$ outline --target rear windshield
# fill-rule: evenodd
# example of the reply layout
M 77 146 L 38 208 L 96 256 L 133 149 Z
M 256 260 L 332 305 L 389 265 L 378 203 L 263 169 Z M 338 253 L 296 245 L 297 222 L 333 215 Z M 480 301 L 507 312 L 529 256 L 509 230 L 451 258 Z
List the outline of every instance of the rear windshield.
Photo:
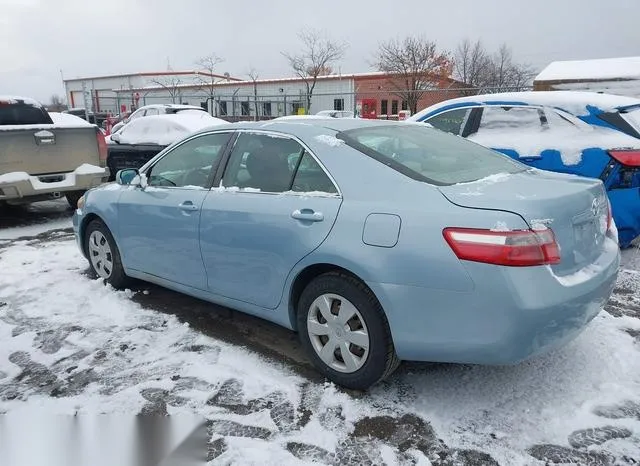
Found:
M 635 109 L 630 111 L 610 112 L 605 112 L 598 115 L 598 118 L 608 123 L 623 132 L 631 136 L 640 138 L 640 109 Z
M 337 137 L 344 140 L 347 144 L 398 171 L 414 179 L 437 185 L 447 185 L 478 180 L 499 173 L 514 173 L 526 170 L 528 167 L 501 154 L 456 136 L 418 124 L 401 124 L 386 126 L 360 128 L 339 133 Z
M 51 124 L 53 123 L 48 113 L 41 108 L 35 106 L 22 103 L 6 103 L 0 102 L 0 125 L 22 125 L 45 124 Z
M 628 112 L 622 112 L 621 114 L 624 119 L 638 132 L 640 132 L 640 109 L 635 109 Z

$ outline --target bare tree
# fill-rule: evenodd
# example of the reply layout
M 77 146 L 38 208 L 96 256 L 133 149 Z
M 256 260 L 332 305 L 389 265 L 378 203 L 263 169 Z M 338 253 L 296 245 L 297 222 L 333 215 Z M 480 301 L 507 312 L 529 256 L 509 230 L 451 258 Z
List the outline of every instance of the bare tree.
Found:
M 406 101 L 411 112 L 416 114 L 419 101 L 427 90 L 435 88 L 440 80 L 449 76 L 451 68 L 451 61 L 448 53 L 438 51 L 435 43 L 422 37 L 407 37 L 403 40 L 393 39 L 381 44 L 377 53 L 375 65 L 378 69 L 391 75 L 389 80 L 391 86 L 399 97 Z
M 311 108 L 311 101 L 316 84 L 319 76 L 331 74 L 332 68 L 332 64 L 342 58 L 346 49 L 346 45 L 331 40 L 324 34 L 317 30 L 299 31 L 298 37 L 302 44 L 302 50 L 297 54 L 282 52 L 283 56 L 288 60 L 291 67 L 297 76 L 298 76 L 304 81 L 306 88 L 306 95 L 305 93 L 307 113 Z
M 258 121 L 259 117 L 258 102 L 258 97 L 257 82 L 259 75 L 255 68 L 251 67 L 247 74 L 253 83 L 254 101 L 254 106 L 255 110 L 254 121 Z
M 454 57 L 453 72 L 453 77 L 459 81 L 472 88 L 479 88 L 485 85 L 488 79 L 492 65 L 492 60 L 480 40 L 473 43 L 467 38 L 457 47 Z M 470 94 L 475 93 L 471 89 Z
M 57 94 L 53 94 L 50 98 L 49 103 L 47 106 L 47 110 L 55 112 L 59 112 L 65 109 L 67 107 L 66 106 L 63 102 L 61 97 Z
M 535 74 L 528 64 L 518 63 L 514 61 L 511 49 L 504 43 L 496 53 L 490 55 L 479 40 L 472 44 L 467 38 L 458 46 L 454 59 L 454 77 L 470 88 L 468 91 L 462 91 L 462 93 L 472 94 L 484 92 L 488 90 L 495 92 L 510 90 L 521 90 L 529 87 Z
M 514 62 L 511 49 L 504 43 L 492 57 L 487 86 L 488 85 L 499 91 L 508 89 L 513 90 L 520 90 L 530 85 L 535 74 L 531 66 L 527 64 L 523 64 Z
M 169 94 L 173 103 L 179 103 L 182 92 L 182 87 L 183 82 L 179 75 L 172 75 L 168 74 L 165 76 L 150 80 L 150 82 L 159 86 L 166 90 Z M 169 73 L 173 72 L 170 69 L 168 72 Z
M 211 102 L 211 112 L 214 113 L 215 92 L 216 76 L 215 76 L 218 65 L 225 61 L 214 53 L 207 56 L 202 57 L 195 62 L 196 66 L 198 67 L 197 72 L 202 72 L 202 74 L 198 73 L 196 76 L 196 80 L 201 90 L 205 92 L 208 98 Z

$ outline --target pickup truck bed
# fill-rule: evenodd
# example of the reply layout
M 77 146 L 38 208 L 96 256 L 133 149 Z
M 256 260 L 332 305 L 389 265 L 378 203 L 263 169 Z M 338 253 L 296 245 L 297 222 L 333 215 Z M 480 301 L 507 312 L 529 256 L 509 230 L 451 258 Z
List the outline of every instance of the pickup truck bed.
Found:
M 0 202 L 11 204 L 21 204 L 66 196 L 72 207 L 83 192 L 102 183 L 109 176 L 106 166 L 106 145 L 104 137 L 97 127 L 75 117 L 70 122 L 69 117 L 53 120 L 40 104 L 30 99 L 15 97 L 0 97 Z

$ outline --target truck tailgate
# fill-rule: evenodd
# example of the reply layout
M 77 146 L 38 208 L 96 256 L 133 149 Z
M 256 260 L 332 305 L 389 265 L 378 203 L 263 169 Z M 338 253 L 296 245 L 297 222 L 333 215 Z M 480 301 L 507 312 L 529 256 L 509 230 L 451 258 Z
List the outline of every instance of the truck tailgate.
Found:
M 25 172 L 31 175 L 71 172 L 83 164 L 101 165 L 96 129 L 92 126 L 72 127 L 56 127 L 56 125 L 22 125 L 24 126 L 0 127 L 0 174 L 15 172 Z

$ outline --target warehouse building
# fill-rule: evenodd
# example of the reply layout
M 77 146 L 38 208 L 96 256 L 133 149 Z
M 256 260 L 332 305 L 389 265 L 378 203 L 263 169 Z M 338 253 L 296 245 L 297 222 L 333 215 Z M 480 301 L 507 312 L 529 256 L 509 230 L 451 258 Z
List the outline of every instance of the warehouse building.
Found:
M 319 77 L 314 88 L 310 109 L 307 108 L 306 95 L 307 83 L 300 77 L 272 79 L 244 80 L 226 75 L 218 75 L 194 71 L 169 71 L 158 73 L 142 73 L 69 79 L 64 81 L 70 107 L 87 107 L 94 112 L 118 114 L 149 104 L 174 103 L 197 105 L 209 110 L 213 115 L 231 120 L 248 119 L 265 119 L 294 114 L 316 113 L 325 110 L 344 110 L 362 113 L 363 107 L 376 118 L 397 118 L 400 112 L 407 109 L 407 103 L 397 90 L 401 87 L 395 78 L 386 73 L 376 72 L 349 74 L 335 74 Z M 419 109 L 452 97 L 459 97 L 457 82 L 451 79 L 440 79 L 421 97 Z

